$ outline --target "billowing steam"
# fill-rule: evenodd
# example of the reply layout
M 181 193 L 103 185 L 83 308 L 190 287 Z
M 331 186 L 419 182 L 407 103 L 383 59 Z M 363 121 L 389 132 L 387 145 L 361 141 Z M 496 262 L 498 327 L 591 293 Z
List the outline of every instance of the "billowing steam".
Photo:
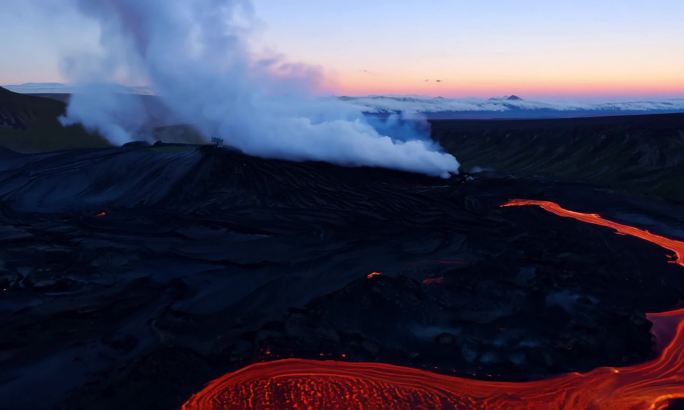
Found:
M 73 5 L 83 14 L 95 20 L 100 25 L 102 53 L 72 57 L 64 62 L 65 71 L 72 80 L 83 85 L 72 97 L 63 124 L 80 123 L 92 130 L 97 130 L 116 144 L 133 140 L 145 120 L 139 97 L 127 95 L 108 85 L 123 77 L 146 81 L 179 121 L 194 125 L 205 138 L 220 137 L 228 144 L 252 155 L 295 160 L 321 160 L 343 165 L 388 167 L 446 177 L 458 171 L 459 164 L 454 157 L 441 151 L 421 127 L 407 127 L 405 121 L 391 121 L 370 125 L 358 108 L 336 99 L 315 97 L 313 91 L 322 77 L 318 69 L 308 66 L 288 63 L 277 57 L 256 54 L 250 42 L 256 24 L 252 7 L 248 0 L 73 0 Z

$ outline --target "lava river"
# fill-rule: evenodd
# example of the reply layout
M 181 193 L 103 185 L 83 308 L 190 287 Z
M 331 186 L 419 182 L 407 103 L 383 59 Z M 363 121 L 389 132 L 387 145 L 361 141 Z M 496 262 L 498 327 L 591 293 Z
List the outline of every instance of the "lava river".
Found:
M 611 228 L 620 234 L 633 236 L 647 241 L 660 246 L 673 252 L 674 256 L 672 262 L 684 267 L 684 242 L 667 238 L 663 236 L 652 233 L 646 230 L 604 219 L 600 214 L 590 213 L 583 213 L 565 209 L 556 203 L 548 201 L 514 199 L 502 205 L 502 207 L 525 206 L 537 206 L 549 212 L 562 217 L 572 218 L 587 223 Z
M 665 409 L 670 399 L 684 398 L 684 308 L 668 312 L 647 314 L 648 319 L 653 323 L 653 332 L 662 350 L 658 358 L 650 362 L 622 368 L 599 368 L 586 373 L 572 373 L 544 380 L 525 382 L 499 382 L 469 379 L 438 374 L 417 369 L 386 364 L 292 359 L 258 363 L 225 375 L 213 381 L 183 404 L 183 410 L 246 409 L 513 409 Z M 684 242 L 671 239 L 637 228 L 604 219 L 599 214 L 581 213 L 565 209 L 553 202 L 528 200 L 513 200 L 501 206 L 537 206 L 557 215 L 614 229 L 618 233 L 634 236 L 659 245 L 675 253 L 675 262 L 683 267 Z

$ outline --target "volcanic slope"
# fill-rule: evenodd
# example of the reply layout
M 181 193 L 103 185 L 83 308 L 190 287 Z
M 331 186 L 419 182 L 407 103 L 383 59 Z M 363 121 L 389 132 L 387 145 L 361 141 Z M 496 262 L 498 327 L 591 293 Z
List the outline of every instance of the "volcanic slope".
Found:
M 0 400 L 13 408 L 174 408 L 215 377 L 256 361 L 289 357 L 384 362 L 485 379 L 533 379 L 603 366 L 623 366 L 656 357 L 645 313 L 671 309 L 684 299 L 684 276 L 660 247 L 614 233 L 603 227 L 583 224 L 530 208 L 499 208 L 511 198 L 541 198 L 563 204 L 568 209 L 595 211 L 610 219 L 634 224 L 673 237 L 684 237 L 684 211 L 675 203 L 653 201 L 580 184 L 485 174 L 457 176 L 447 180 L 382 169 L 337 167 L 326 163 L 277 161 L 246 156 L 232 150 L 204 146 L 140 144 L 117 148 L 73 150 L 27 155 L 3 151 L 0 172 L 0 289 L 0 316 L 5 330 L 0 337 Z M 30 393 L 42 385 L 40 396 Z

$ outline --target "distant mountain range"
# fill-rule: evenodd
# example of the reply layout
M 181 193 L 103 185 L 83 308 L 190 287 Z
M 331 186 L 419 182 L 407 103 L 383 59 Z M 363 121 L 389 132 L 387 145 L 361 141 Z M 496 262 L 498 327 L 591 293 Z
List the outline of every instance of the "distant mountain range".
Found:
M 340 99 L 358 106 L 366 113 L 381 115 L 389 115 L 400 112 L 421 113 L 432 119 L 487 119 L 504 118 L 513 119 L 585 117 L 638 114 L 661 113 L 673 113 L 684 112 L 684 98 L 661 100 L 643 100 L 612 102 L 548 102 L 527 100 L 517 96 L 513 95 L 486 99 L 472 98 L 454 98 L 411 96 L 377 96 L 355 97 L 339 97 Z
M 454 98 L 415 96 L 375 95 L 371 96 L 342 96 L 337 98 L 359 107 L 365 113 L 375 115 L 391 115 L 399 112 L 424 114 L 430 119 L 529 119 L 589 117 L 657 113 L 677 113 L 684 112 L 684 98 L 634 100 L 630 101 L 597 102 L 541 101 L 530 100 L 514 95 L 486 99 L 480 98 Z M 66 101 L 67 95 L 72 93 L 76 87 L 60 83 L 26 83 L 17 85 L 6 85 L 5 88 L 17 93 L 39 95 L 50 97 Z M 155 95 L 151 88 L 143 86 L 130 87 L 120 85 L 121 92 L 150 96 Z

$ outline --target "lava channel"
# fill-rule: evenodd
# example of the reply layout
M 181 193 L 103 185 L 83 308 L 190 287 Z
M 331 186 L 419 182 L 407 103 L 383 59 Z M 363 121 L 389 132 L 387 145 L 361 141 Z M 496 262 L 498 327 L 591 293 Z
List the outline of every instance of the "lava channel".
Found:
M 562 207 L 556 203 L 548 201 L 517 199 L 513 199 L 502 205 L 502 207 L 525 206 L 537 206 L 549 212 L 562 217 L 572 218 L 582 222 L 611 228 L 620 234 L 633 236 L 647 241 L 660 246 L 673 252 L 675 257 L 672 262 L 684 267 L 684 242 L 664 237 L 642 229 L 605 219 L 601 215 L 594 213 L 585 213 L 569 210 Z
M 508 382 L 477 380 L 438 374 L 418 369 L 379 363 L 348 362 L 289 359 L 254 364 L 223 376 L 211 382 L 201 391 L 190 398 L 183 406 L 183 410 L 258 409 L 534 409 L 665 409 L 671 399 L 684 398 L 684 308 L 668 312 L 647 314 L 647 318 L 653 323 L 653 332 L 662 351 L 657 359 L 637 365 L 619 368 L 598 368 L 586 373 L 572 373 L 543 380 L 524 382 Z M 513 200 L 502 206 L 517 206 L 536 205 L 557 215 L 612 228 L 621 233 L 634 236 L 654 243 L 674 252 L 677 256 L 676 263 L 683 266 L 682 257 L 684 242 L 674 240 L 640 229 L 603 219 L 600 215 L 567 210 L 552 202 L 524 200 Z

